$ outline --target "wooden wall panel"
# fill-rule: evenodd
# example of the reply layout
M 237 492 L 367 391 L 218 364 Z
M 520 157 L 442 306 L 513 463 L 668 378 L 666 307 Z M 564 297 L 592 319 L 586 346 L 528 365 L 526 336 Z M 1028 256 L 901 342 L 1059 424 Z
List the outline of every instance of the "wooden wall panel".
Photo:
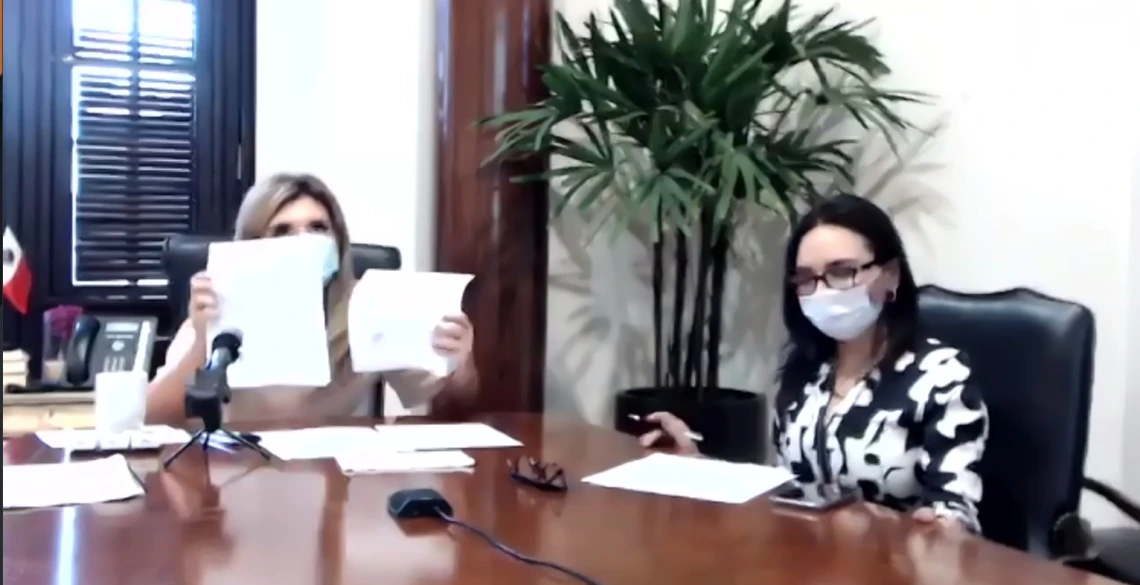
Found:
M 509 177 L 528 170 L 517 165 L 481 168 L 481 163 L 494 149 L 493 133 L 473 126 L 478 119 L 543 98 L 545 93 L 537 67 L 550 61 L 550 0 L 437 0 L 437 29 L 439 96 L 438 144 L 437 269 L 476 274 L 465 307 L 475 326 L 475 359 L 480 372 L 480 397 L 476 407 L 483 411 L 542 411 L 545 358 L 548 192 L 545 184 L 516 184 Z

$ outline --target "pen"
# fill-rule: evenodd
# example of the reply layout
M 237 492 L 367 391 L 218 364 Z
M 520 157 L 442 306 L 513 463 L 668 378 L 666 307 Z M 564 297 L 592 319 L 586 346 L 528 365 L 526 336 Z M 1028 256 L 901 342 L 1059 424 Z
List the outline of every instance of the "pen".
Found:
M 685 435 L 688 439 L 692 441 L 697 442 L 703 441 L 703 435 L 692 431 L 686 431 Z M 642 416 L 635 414 L 628 414 L 629 418 L 632 420 L 642 422 L 652 422 L 650 421 L 646 421 Z

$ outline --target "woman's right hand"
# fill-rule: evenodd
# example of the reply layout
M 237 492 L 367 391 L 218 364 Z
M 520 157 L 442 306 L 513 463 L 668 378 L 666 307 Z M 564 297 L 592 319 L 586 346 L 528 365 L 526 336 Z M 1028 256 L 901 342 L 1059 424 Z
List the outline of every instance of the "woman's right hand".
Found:
M 217 298 L 210 279 L 205 272 L 199 272 L 190 279 L 190 289 L 188 313 L 189 319 L 196 333 L 204 334 L 207 324 L 216 317 L 217 309 Z
M 643 447 L 649 448 L 664 436 L 670 437 L 674 441 L 676 453 L 684 455 L 698 455 L 699 451 L 695 443 L 691 438 L 690 429 L 680 418 L 668 412 L 655 412 L 645 417 L 645 421 L 657 424 L 660 428 L 649 431 L 640 437 L 640 442 Z

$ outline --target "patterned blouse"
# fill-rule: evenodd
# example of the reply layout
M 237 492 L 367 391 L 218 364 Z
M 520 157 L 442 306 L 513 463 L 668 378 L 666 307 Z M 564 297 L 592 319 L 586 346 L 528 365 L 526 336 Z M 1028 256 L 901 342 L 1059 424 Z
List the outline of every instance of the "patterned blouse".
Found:
M 956 519 L 975 532 L 980 531 L 976 509 L 984 491 L 978 469 L 988 433 L 988 416 L 979 388 L 970 382 L 971 371 L 963 352 L 928 338 L 914 351 L 904 353 L 888 370 L 885 363 L 873 370 L 827 414 L 833 380 L 830 364 L 822 366 L 816 379 L 805 387 L 804 392 L 776 417 L 774 432 L 779 464 L 793 472 L 802 483 L 824 483 L 859 489 L 863 499 L 904 511 L 929 506 L 938 516 Z M 821 457 L 816 446 L 824 442 L 827 456 Z M 826 417 L 826 425 L 819 426 L 821 417 Z

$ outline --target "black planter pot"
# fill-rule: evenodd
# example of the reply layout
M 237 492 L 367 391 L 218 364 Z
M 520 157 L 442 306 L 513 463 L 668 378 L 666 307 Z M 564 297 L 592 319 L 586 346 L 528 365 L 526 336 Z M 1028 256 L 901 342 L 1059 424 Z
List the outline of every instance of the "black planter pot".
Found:
M 626 390 L 619 393 L 615 398 L 614 427 L 621 432 L 638 435 L 655 428 L 654 424 L 633 420 L 630 415 L 644 416 L 654 412 L 665 411 L 672 413 L 687 423 L 692 430 L 703 435 L 703 441 L 697 444 L 702 454 L 726 460 L 745 462 L 763 462 L 766 453 L 768 431 L 767 400 L 762 395 L 734 389 L 719 389 L 705 390 L 703 400 L 695 400 L 695 392 L 687 389 L 646 387 Z

